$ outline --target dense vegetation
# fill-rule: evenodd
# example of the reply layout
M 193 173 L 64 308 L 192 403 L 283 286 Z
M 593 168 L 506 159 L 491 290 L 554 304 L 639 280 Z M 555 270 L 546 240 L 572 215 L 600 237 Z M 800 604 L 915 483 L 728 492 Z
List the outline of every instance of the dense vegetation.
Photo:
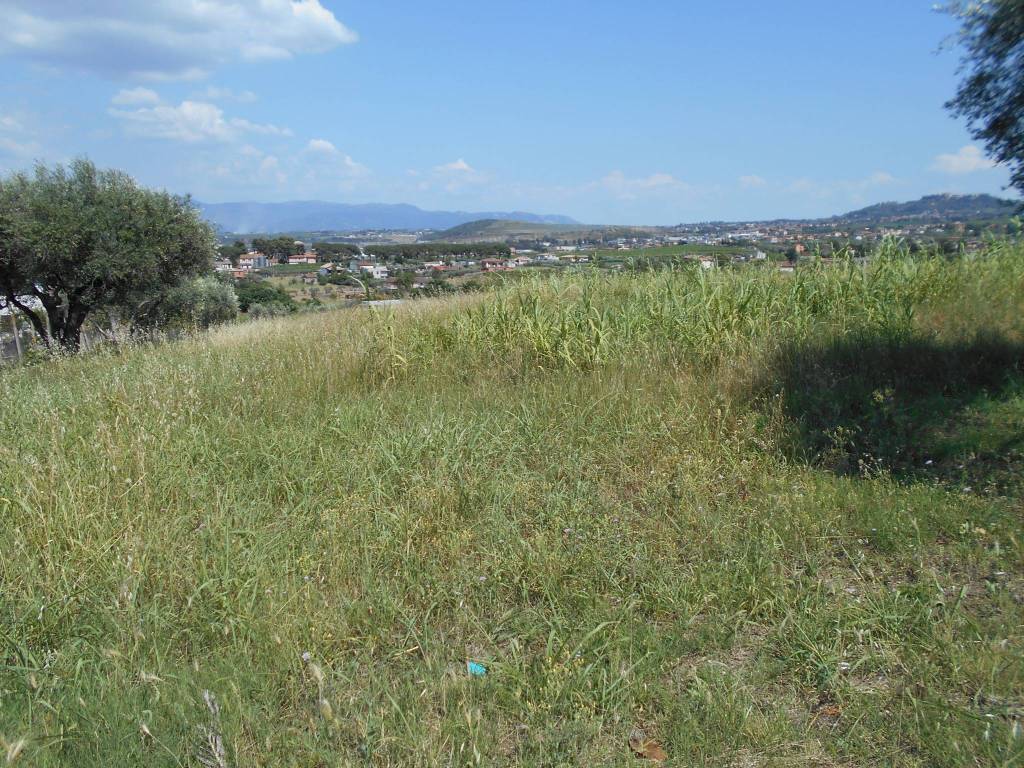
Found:
M 494 242 L 484 242 L 469 244 L 462 244 L 438 242 L 417 243 L 394 245 L 376 245 L 367 247 L 367 252 L 381 259 L 400 262 L 418 260 L 430 260 L 448 256 L 470 258 L 507 257 L 511 255 L 510 247 L 506 243 Z
M 243 312 L 249 312 L 255 307 L 259 307 L 266 311 L 281 313 L 295 311 L 297 305 L 289 293 L 281 288 L 261 279 L 247 278 L 238 281 L 236 289 L 239 307 Z
M 23 368 L 0 376 L 0 547 L 0 731 L 8 750 L 32 765 L 633 765 L 632 744 L 655 756 L 655 741 L 675 765 L 1010 766 L 1024 759 L 1020 722 L 1024 691 L 1024 558 L 1021 519 L 1024 417 L 1024 249 L 1000 246 L 977 258 L 913 258 L 890 249 L 868 265 L 808 266 L 791 275 L 756 269 L 563 274 L 514 280 L 494 293 L 409 304 L 390 314 L 364 309 L 246 323 L 180 342 Z
M 453 256 L 472 258 L 480 258 L 492 256 L 510 256 L 510 247 L 503 243 L 487 243 L 463 244 L 432 242 L 426 243 L 392 244 L 378 244 L 365 246 L 364 250 L 367 256 L 375 257 L 382 260 L 401 263 L 416 260 L 430 260 L 442 257 Z M 360 247 L 344 243 L 334 243 L 318 242 L 313 245 L 314 250 L 323 260 L 334 259 L 346 259 L 361 256 Z
M 333 260 L 345 260 L 360 256 L 361 252 L 359 246 L 346 243 L 314 242 L 312 248 L 319 258 L 324 261 Z

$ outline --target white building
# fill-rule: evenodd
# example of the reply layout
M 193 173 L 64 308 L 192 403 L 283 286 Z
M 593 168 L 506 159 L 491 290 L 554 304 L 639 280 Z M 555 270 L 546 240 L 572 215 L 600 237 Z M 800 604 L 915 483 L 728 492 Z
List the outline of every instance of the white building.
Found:
M 377 264 L 359 264 L 359 270 L 364 273 L 375 279 L 386 279 L 390 273 L 386 266 Z

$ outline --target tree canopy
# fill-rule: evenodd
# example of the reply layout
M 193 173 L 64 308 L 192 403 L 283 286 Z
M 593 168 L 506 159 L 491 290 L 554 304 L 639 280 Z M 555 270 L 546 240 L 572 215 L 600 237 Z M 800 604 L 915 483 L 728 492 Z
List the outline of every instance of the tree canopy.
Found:
M 961 21 L 959 40 L 965 50 L 961 69 L 966 75 L 959 86 L 956 96 L 945 105 L 957 116 L 966 118 L 973 136 L 984 143 L 988 152 L 996 161 L 1007 165 L 1011 173 L 1011 186 L 1024 193 L 1024 0 L 955 0 L 942 8 Z
M 234 266 L 238 266 L 241 256 L 248 252 L 248 248 L 244 242 L 240 240 L 236 240 L 231 244 L 223 244 L 218 247 L 218 254 L 219 258 L 228 260 Z
M 323 260 L 344 259 L 361 256 L 359 246 L 345 243 L 314 242 L 312 247 L 314 252 Z
M 244 312 L 249 312 L 253 306 L 274 307 L 286 312 L 292 312 L 297 309 L 297 305 L 289 293 L 278 287 L 266 281 L 254 279 L 244 279 L 237 282 L 237 297 L 239 308 Z
M 287 236 L 281 236 L 272 238 L 253 238 L 252 247 L 269 258 L 287 264 L 289 256 L 301 254 L 304 250 L 304 245 Z
M 23 313 L 46 345 L 76 351 L 80 344 L 82 327 L 88 315 L 102 309 L 119 309 L 129 316 L 145 314 L 183 282 L 211 271 L 215 250 L 215 235 L 191 205 L 189 199 L 140 187 L 127 174 L 114 170 L 99 170 L 88 160 L 78 159 L 68 167 L 38 165 L 33 174 L 16 173 L 0 180 L 0 298 Z M 33 309 L 36 301 L 45 309 L 45 318 Z
M 372 256 L 401 263 L 410 260 L 428 260 L 449 257 L 473 258 L 496 257 L 506 257 L 511 255 L 511 248 L 507 244 L 496 242 L 484 242 L 465 244 L 433 242 L 429 243 L 387 244 L 366 246 L 365 251 Z

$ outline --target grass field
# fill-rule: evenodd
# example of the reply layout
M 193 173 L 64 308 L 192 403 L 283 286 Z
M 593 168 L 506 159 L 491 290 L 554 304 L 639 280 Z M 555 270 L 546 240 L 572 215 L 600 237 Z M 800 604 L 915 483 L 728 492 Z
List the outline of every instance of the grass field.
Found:
M 912 260 L 891 248 L 866 266 L 811 267 L 786 276 L 764 270 L 541 274 L 484 294 L 410 303 L 390 313 L 359 309 L 240 324 L 186 341 L 47 363 L 0 374 L 0 762 L 39 766 L 634 765 L 638 730 L 679 766 L 1014 766 L 1024 762 L 1024 539 L 1024 248 L 996 245 L 981 258 Z
M 748 255 L 755 249 L 750 246 L 712 245 L 692 244 L 681 244 L 677 245 L 630 249 L 626 250 L 598 249 L 595 254 L 602 263 L 609 261 L 628 261 L 640 264 L 667 265 L 672 262 L 673 258 L 699 255 L 720 256 Z

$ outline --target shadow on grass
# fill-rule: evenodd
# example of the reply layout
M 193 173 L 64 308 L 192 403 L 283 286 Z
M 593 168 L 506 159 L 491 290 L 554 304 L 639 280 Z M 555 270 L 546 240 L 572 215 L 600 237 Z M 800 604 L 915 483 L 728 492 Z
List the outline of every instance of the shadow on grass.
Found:
M 869 337 L 836 342 L 819 348 L 791 348 L 777 358 L 771 389 L 781 397 L 795 453 L 845 475 L 885 471 L 901 481 L 930 481 L 983 493 L 1024 496 L 1024 344 L 992 336 L 952 345 L 925 340 L 896 341 Z

